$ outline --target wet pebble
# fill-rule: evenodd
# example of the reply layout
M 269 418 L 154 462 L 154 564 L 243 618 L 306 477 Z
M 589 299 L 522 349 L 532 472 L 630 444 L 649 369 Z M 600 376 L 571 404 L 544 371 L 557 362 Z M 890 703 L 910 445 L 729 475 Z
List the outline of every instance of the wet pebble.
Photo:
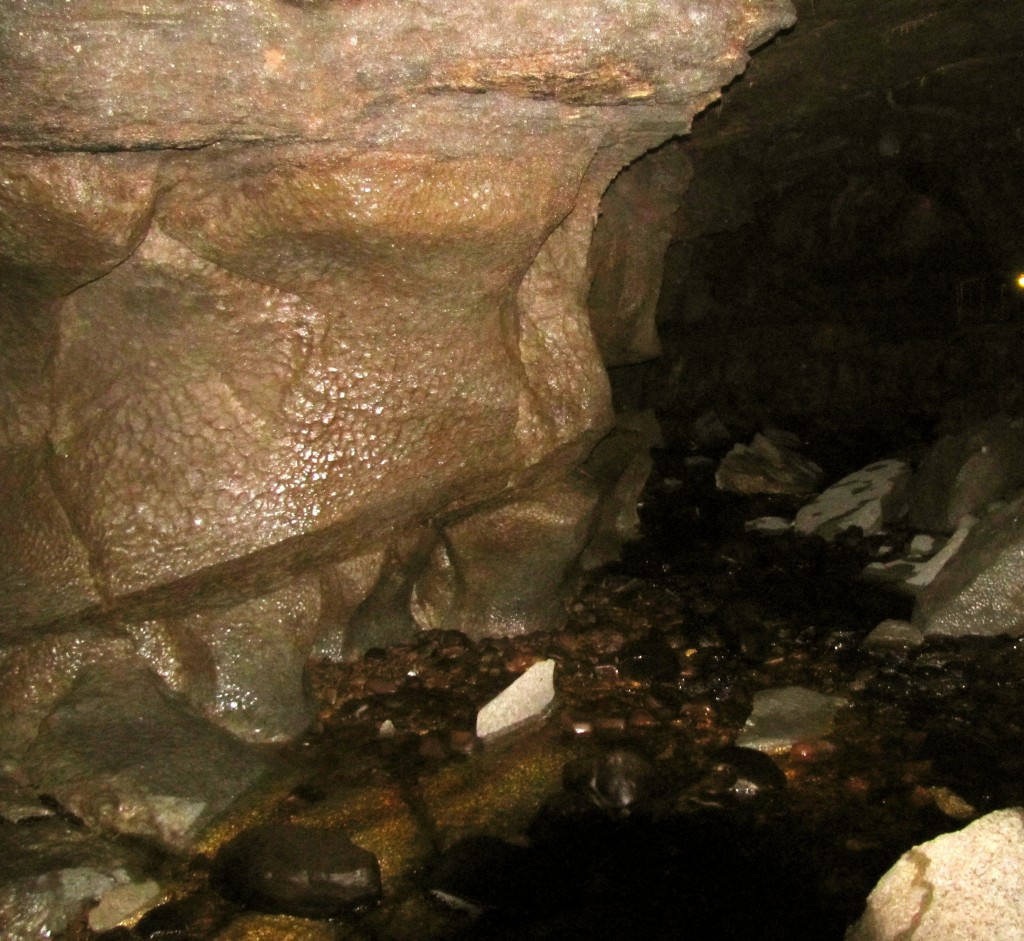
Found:
M 381 894 L 380 872 L 376 856 L 355 845 L 339 827 L 313 829 L 290 823 L 273 823 L 246 830 L 221 848 L 214 861 L 211 884 L 225 897 L 257 911 L 311 918 L 330 918 L 378 900 Z
M 754 749 L 735 746 L 728 746 L 714 752 L 711 759 L 711 770 L 709 783 L 713 792 L 721 794 L 728 794 L 735 798 L 742 800 L 763 796 L 781 791 L 786 787 L 787 781 L 784 773 L 769 756 Z
M 563 773 L 563 781 L 567 790 L 585 798 L 599 808 L 615 815 L 628 815 L 641 804 L 658 795 L 662 789 L 661 776 L 652 762 L 637 752 L 624 748 L 617 748 L 603 753 L 592 759 L 584 759 L 568 764 Z

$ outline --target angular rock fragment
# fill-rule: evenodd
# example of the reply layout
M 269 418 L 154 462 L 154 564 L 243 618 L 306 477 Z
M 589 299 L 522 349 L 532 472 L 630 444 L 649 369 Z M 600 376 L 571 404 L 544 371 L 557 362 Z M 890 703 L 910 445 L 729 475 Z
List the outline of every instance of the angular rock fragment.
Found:
M 553 679 L 556 661 L 548 659 L 534 664 L 506 689 L 479 710 L 476 725 L 476 735 L 484 740 L 515 729 L 530 720 L 541 717 L 553 702 L 555 694 Z
M 716 486 L 720 489 L 738 493 L 753 494 L 761 493 L 806 494 L 813 493 L 821 483 L 822 471 L 817 465 L 763 434 L 756 434 L 750 446 L 737 444 L 723 459 L 715 475 Z

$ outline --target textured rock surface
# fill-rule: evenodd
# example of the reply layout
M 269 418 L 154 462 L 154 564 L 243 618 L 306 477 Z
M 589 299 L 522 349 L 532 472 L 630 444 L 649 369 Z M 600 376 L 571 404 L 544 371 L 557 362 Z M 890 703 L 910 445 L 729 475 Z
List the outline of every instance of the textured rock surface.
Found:
M 130 14 L 111 0 L 44 2 L 5 6 L 0 23 L 0 486 L 8 496 L 0 510 L 0 638 L 22 644 L 45 626 L 84 617 L 116 623 L 173 688 L 246 738 L 281 738 L 301 728 L 300 662 L 311 649 L 336 653 L 403 636 L 415 627 L 408 603 L 438 534 L 485 529 L 495 502 L 519 507 L 513 540 L 549 537 L 549 516 L 526 510 L 538 487 L 580 489 L 567 518 L 601 517 L 575 472 L 612 421 L 608 381 L 588 320 L 589 250 L 602 193 L 624 166 L 676 134 L 746 65 L 749 51 L 793 20 L 789 0 L 654 3 L 589 0 L 581 5 L 331 2 L 157 0 Z M 602 324 L 650 308 L 650 287 L 636 283 L 604 312 Z M 108 635 L 66 630 L 73 674 L 99 655 L 88 640 Z M 485 572 L 470 572 L 466 583 L 485 593 L 498 584 Z M 319 629 L 310 626 L 317 579 L 323 601 Z M 25 697 L 42 703 L 50 694 L 32 687 Z
M 957 551 L 919 595 L 912 622 L 926 635 L 1024 635 L 1024 496 L 1019 498 L 993 511 L 971 528 Z
M 588 262 L 591 280 L 588 303 L 591 325 L 605 364 L 612 366 L 641 362 L 661 354 L 655 319 L 665 253 L 673 233 L 675 213 L 692 175 L 692 170 L 677 141 L 641 158 L 622 171 L 607 189 L 601 201 L 601 215 L 593 235 Z
M 869 897 L 864 915 L 846 934 L 847 941 L 894 941 L 911 937 L 917 941 L 988 941 L 1024 937 L 1024 912 L 1019 904 L 1024 887 L 1024 814 L 1019 807 L 990 813 L 957 833 L 947 834 L 911 849 L 884 875 Z
M 593 482 L 578 476 L 548 486 L 520 500 L 477 513 L 445 529 L 441 544 L 415 587 L 414 612 L 420 625 L 427 628 L 454 629 L 475 637 L 521 633 L 531 628 L 549 629 L 558 625 L 563 617 L 572 561 L 582 553 L 593 531 L 599 490 Z

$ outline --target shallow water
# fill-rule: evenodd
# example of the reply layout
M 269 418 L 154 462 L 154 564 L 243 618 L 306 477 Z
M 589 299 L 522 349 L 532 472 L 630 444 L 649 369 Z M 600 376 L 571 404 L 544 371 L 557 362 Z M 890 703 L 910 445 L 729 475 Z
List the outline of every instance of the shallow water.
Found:
M 1002 639 L 933 642 L 916 649 L 865 650 L 860 642 L 880 620 L 910 615 L 910 601 L 858 579 L 877 541 L 850 538 L 838 545 L 790 536 L 745 534 L 743 519 L 795 508 L 784 499 L 742 498 L 716 493 L 705 478 L 687 479 L 665 454 L 642 506 L 646 535 L 622 560 L 587 579 L 564 632 L 474 643 L 454 632 L 428 632 L 406 645 L 370 652 L 356 664 L 320 664 L 311 677 L 322 708 L 318 732 L 287 751 L 299 781 L 264 814 L 313 822 L 342 818 L 380 847 L 386 899 L 329 926 L 333 938 L 569 939 L 636 938 L 841 938 L 878 878 L 908 848 L 997 808 L 1024 802 L 1024 642 Z M 725 760 L 759 690 L 796 684 L 849 699 L 827 735 L 773 757 L 787 784 L 735 788 L 740 771 Z M 558 708 L 547 720 L 496 751 L 481 752 L 472 732 L 476 710 L 532 662 L 550 657 L 557 661 Z M 202 916 L 181 915 L 173 932 L 140 930 L 121 937 L 206 941 L 244 917 L 209 895 L 201 860 L 178 872 L 182 895 L 202 900 Z M 618 764 L 640 780 L 597 785 L 590 768 L 616 749 L 639 757 Z M 237 937 L 297 937 L 291 921 L 266 923 Z M 471 902 L 451 909 L 426 891 L 439 886 Z M 462 856 L 449 848 L 482 835 L 494 840 L 464 843 Z M 891 532 L 890 544 L 910 537 Z

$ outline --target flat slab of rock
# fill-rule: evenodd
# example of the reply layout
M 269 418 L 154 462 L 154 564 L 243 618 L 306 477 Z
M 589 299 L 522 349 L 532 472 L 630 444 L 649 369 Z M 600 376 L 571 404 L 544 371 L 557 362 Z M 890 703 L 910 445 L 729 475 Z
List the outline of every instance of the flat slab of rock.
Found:
M 187 850 L 203 828 L 274 766 L 270 758 L 189 710 L 183 701 L 169 692 L 153 674 L 89 668 L 83 673 L 69 695 L 58 704 L 24 758 L 24 769 L 37 788 L 52 795 L 67 809 L 94 827 L 151 838 L 175 850 Z
M 897 941 L 911 938 L 915 941 L 1006 941 L 1024 938 L 1024 813 L 1020 807 L 993 812 L 960 831 L 944 835 L 911 849 L 884 875 L 870 895 L 863 916 L 846 934 L 846 941 Z
M 793 525 L 792 521 L 779 516 L 768 516 L 746 521 L 744 527 L 747 532 L 755 532 L 770 535 L 777 535 L 788 532 L 792 529 Z
M 823 694 L 801 687 L 792 686 L 761 691 L 754 695 L 753 710 L 735 744 L 740 747 L 750 748 L 765 752 L 781 751 L 798 742 L 819 739 L 830 730 L 834 714 L 849 702 L 845 698 Z
M 888 619 L 879 623 L 868 635 L 863 642 L 863 646 L 877 648 L 896 647 L 918 647 L 924 642 L 924 638 L 920 631 L 909 622 L 895 619 Z
M 485 739 L 511 731 L 529 721 L 541 717 L 552 704 L 555 693 L 553 680 L 556 661 L 550 659 L 533 664 L 513 683 L 478 711 L 476 733 L 479 738 Z
M 906 491 L 911 475 L 909 465 L 900 460 L 884 460 L 872 464 L 842 479 L 828 488 L 796 515 L 795 530 L 806 535 L 816 534 L 828 540 L 833 539 L 841 532 L 858 526 L 865 535 L 875 534 L 897 518 L 905 509 Z

